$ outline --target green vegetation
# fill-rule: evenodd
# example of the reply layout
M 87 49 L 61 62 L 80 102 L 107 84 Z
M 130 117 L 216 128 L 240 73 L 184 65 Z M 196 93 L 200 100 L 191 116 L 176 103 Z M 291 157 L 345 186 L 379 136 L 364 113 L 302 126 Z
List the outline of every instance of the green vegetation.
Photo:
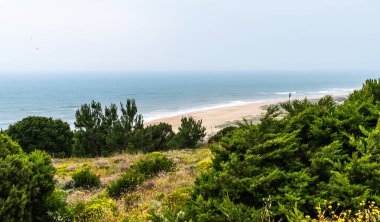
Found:
M 206 134 L 206 132 L 205 134 L 206 128 L 202 126 L 202 120 L 197 121 L 193 119 L 195 118 L 189 117 L 182 117 L 181 120 L 181 125 L 178 130 L 180 131 L 174 136 L 172 143 L 172 146 L 177 147 L 190 148 L 194 148 L 198 146 L 200 142 L 202 142 Z
M 75 145 L 74 149 L 76 155 L 85 156 L 100 156 L 109 155 L 118 151 L 125 150 L 129 145 L 132 133 L 143 128 L 143 120 L 142 116 L 137 114 L 137 108 L 134 100 L 127 100 L 125 107 L 121 102 L 121 114 L 119 117 L 117 105 L 112 104 L 108 107 L 105 107 L 104 112 L 100 103 L 94 101 L 90 104 L 84 104 L 75 114 L 76 117 L 75 126 L 77 130 L 75 134 Z
M 217 143 L 221 141 L 221 139 L 229 133 L 236 129 L 238 127 L 234 126 L 228 126 L 219 131 L 214 135 L 209 138 L 208 143 L 208 144 Z
M 76 113 L 76 119 L 75 126 L 77 130 L 75 134 L 74 154 L 77 156 L 107 156 L 117 152 L 126 151 L 131 153 L 144 152 L 162 151 L 175 148 L 193 148 L 199 145 L 199 143 L 205 136 L 205 129 L 202 125 L 202 121 L 196 121 L 191 117 L 183 117 L 181 125 L 179 129 L 179 133 L 175 134 L 172 129 L 172 126 L 166 123 L 144 127 L 143 122 L 143 117 L 137 114 L 137 109 L 135 101 L 128 99 L 125 107 L 121 103 L 121 114 L 119 117 L 117 105 L 113 104 L 103 109 L 100 103 L 94 101 L 90 104 L 84 104 Z
M 121 177 L 114 181 L 108 186 L 107 187 L 107 192 L 111 197 L 116 198 L 123 194 L 131 191 L 137 188 L 137 186 L 141 185 L 144 180 L 145 179 L 144 174 L 138 172 L 132 171 L 126 171 L 128 172 L 124 173 Z
M 55 157 L 68 157 L 72 156 L 85 157 L 90 157 L 109 156 L 113 154 L 123 152 L 136 153 L 140 152 L 147 153 L 157 151 L 162 151 L 179 148 L 193 148 L 199 145 L 205 135 L 205 128 L 201 125 L 202 121 L 196 121 L 191 117 L 186 117 L 182 118 L 182 123 L 177 134 L 173 133 L 172 126 L 166 123 L 161 123 L 144 127 L 142 115 L 137 114 L 137 107 L 134 100 L 128 99 L 125 105 L 120 102 L 120 116 L 118 112 L 118 107 L 114 104 L 104 107 L 98 102 L 93 101 L 89 104 L 84 104 L 75 113 L 76 120 L 74 124 L 77 131 L 72 132 L 68 124 L 60 120 L 53 120 L 52 118 L 32 116 L 25 118 L 10 126 L 6 133 L 19 144 L 25 152 L 31 152 L 35 150 L 43 150 Z
M 10 125 L 6 133 L 22 147 L 25 152 L 31 152 L 35 150 L 43 150 L 52 155 L 56 157 L 61 157 L 70 156 L 72 151 L 73 138 L 73 134 L 70 129 L 69 124 L 59 119 L 55 120 L 51 118 L 35 116 L 29 116 L 19 121 L 12 125 Z
M 172 129 L 172 126 L 166 123 L 160 123 L 157 125 L 150 125 L 144 128 L 139 129 L 134 131 L 130 137 L 130 141 L 126 150 L 131 153 L 143 152 L 145 153 L 157 151 L 164 151 L 175 147 L 169 147 L 169 143 L 175 135 Z
M 73 208 L 74 221 L 82 222 L 93 221 L 118 221 L 116 220 L 118 213 L 118 208 L 116 204 L 112 199 L 105 197 L 99 197 L 91 200 L 87 202 L 79 202 L 75 204 L 74 209 Z
M 145 158 L 138 161 L 133 165 L 131 166 L 131 170 L 142 173 L 147 178 L 151 178 L 158 174 L 160 172 L 170 172 L 174 170 L 175 166 L 174 162 L 161 153 L 157 152 L 153 152 L 153 153 L 148 154 Z
M 94 174 L 87 168 L 86 168 L 76 172 L 72 175 L 73 182 L 75 187 L 91 188 L 95 187 L 95 188 L 100 186 L 100 181 L 101 183 L 99 176 L 98 176 Z
M 35 151 L 27 155 L 21 149 L 21 148 L 6 135 L 0 134 L 0 150 L 1 148 L 0 161 L 0 221 L 45 221 L 49 219 L 48 211 L 55 212 L 55 202 L 50 199 L 55 188 L 53 180 L 55 170 L 51 164 L 50 156 L 44 152 L 40 151 Z
M 304 218 L 305 214 L 317 217 L 315 207 L 330 203 L 342 206 L 337 211 L 345 209 L 360 210 L 360 201 L 373 201 L 380 203 L 379 183 L 380 173 L 380 124 L 379 119 L 380 103 L 380 82 L 376 80 L 367 80 L 362 89 L 352 93 L 344 103 L 339 105 L 329 96 L 323 98 L 316 103 L 312 103 L 306 100 L 287 102 L 275 107 L 270 107 L 258 125 L 245 124 L 225 136 L 218 145 L 211 147 L 215 156 L 212 169 L 198 178 L 194 190 L 192 202 L 189 206 L 188 215 L 193 221 L 254 221 L 287 219 L 293 221 Z M 279 119 L 280 114 L 285 117 Z
M 143 159 L 138 161 L 125 173 L 118 179 L 110 184 L 107 188 L 107 191 L 110 196 L 117 198 L 122 194 L 134 190 L 136 187 L 144 182 L 144 180 L 149 179 L 155 176 L 161 172 L 169 172 L 174 170 L 175 166 L 174 162 L 166 157 L 162 154 L 157 152 L 155 152 L 148 155 Z
M 0 221 L 203 221 L 380 221 L 380 208 L 375 204 L 380 202 L 380 80 L 367 80 L 361 89 L 353 92 L 344 103 L 339 104 L 329 95 L 314 103 L 305 99 L 290 101 L 269 107 L 257 125 L 246 121 L 238 126 L 225 128 L 210 139 L 207 147 L 192 150 L 201 143 L 206 133 L 201 121 L 185 116 L 178 133 L 174 134 L 170 125 L 163 123 L 153 126 L 144 126 L 133 100 L 128 100 L 119 117 L 115 105 L 102 109 L 100 104 L 95 102 L 81 107 L 77 114 L 74 154 L 82 156 L 109 156 L 100 158 L 80 158 L 52 159 L 45 151 L 35 150 L 40 147 L 54 153 L 48 146 L 37 145 L 40 139 L 29 140 L 21 147 L 6 134 L 0 134 Z M 53 138 L 37 136 L 38 128 L 51 123 L 51 119 L 36 127 L 32 124 L 23 129 L 37 138 Z M 27 120 L 23 120 L 14 125 L 26 126 L 25 122 L 38 122 L 36 116 Z M 74 187 L 64 186 L 72 181 Z M 14 136 L 14 131 L 5 132 Z M 172 148 L 192 148 L 178 150 Z M 40 144 L 49 144 L 47 140 Z M 97 189 L 81 189 L 92 187 Z

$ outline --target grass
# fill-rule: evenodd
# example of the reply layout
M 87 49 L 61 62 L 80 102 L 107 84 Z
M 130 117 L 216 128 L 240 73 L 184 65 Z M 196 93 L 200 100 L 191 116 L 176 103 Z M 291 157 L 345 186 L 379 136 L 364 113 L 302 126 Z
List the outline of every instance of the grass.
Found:
M 127 217 L 139 221 L 147 221 L 149 208 L 159 208 L 163 205 L 167 204 L 169 198 L 178 192 L 187 193 L 194 183 L 196 177 L 203 172 L 207 171 L 211 165 L 211 151 L 207 148 L 199 148 L 201 149 L 181 150 L 175 150 L 162 153 L 176 163 L 176 171 L 168 173 L 161 173 L 157 176 L 144 182 L 137 190 L 126 194 L 120 198 L 116 200 L 119 212 L 118 217 L 110 221 L 117 221 Z M 104 158 L 79 158 L 53 159 L 53 164 L 57 170 L 56 178 L 58 188 L 65 189 L 68 195 L 67 199 L 70 204 L 74 204 L 81 201 L 88 201 L 100 195 L 106 195 L 105 187 L 111 182 L 121 176 L 125 172 L 137 161 L 145 157 L 148 154 L 121 154 L 110 157 Z M 66 185 L 70 183 L 73 173 L 85 168 L 89 168 L 95 174 L 100 176 L 101 184 L 99 188 L 88 189 L 78 188 L 71 188 Z

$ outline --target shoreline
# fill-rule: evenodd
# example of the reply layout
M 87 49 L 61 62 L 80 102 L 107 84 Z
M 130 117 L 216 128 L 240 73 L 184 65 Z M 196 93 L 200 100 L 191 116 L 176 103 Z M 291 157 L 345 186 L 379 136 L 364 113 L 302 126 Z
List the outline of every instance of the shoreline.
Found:
M 153 125 L 161 123 L 159 122 L 164 122 L 172 125 L 174 132 L 178 132 L 178 128 L 181 123 L 181 118 L 187 116 L 187 117 L 192 116 L 196 120 L 202 120 L 202 124 L 206 127 L 206 131 L 207 137 L 214 135 L 217 132 L 227 126 L 234 125 L 239 122 L 245 119 L 255 122 L 259 121 L 260 117 L 266 112 L 266 107 L 280 103 L 285 102 L 289 100 L 289 98 L 280 98 L 278 99 L 269 99 L 261 101 L 223 107 L 212 108 L 208 109 L 203 109 L 196 111 L 189 112 L 171 116 L 164 117 L 153 120 L 148 121 L 143 124 L 146 125 Z M 299 95 L 297 96 L 292 96 L 290 100 L 302 99 L 306 98 L 309 100 L 314 101 L 328 95 L 315 95 L 307 97 Z M 339 102 L 343 101 L 347 98 L 348 94 L 338 94 L 336 95 L 332 95 L 334 99 Z

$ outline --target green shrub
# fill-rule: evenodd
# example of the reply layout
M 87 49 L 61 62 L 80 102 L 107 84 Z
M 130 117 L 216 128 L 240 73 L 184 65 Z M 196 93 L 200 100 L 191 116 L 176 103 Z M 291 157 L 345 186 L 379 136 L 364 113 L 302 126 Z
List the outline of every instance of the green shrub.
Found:
M 53 179 L 55 170 L 51 163 L 50 156 L 44 152 L 40 151 L 36 151 L 26 155 L 16 143 L 15 143 L 7 136 L 0 134 L 0 150 L 1 148 L 0 160 L 0 221 L 45 221 L 49 219 L 48 211 L 53 209 L 46 200 L 52 195 L 55 188 Z
M 144 180 L 145 179 L 144 174 L 138 172 L 132 171 L 126 171 L 128 172 L 124 173 L 121 177 L 114 181 L 109 185 L 106 187 L 107 192 L 111 197 L 116 198 L 125 193 L 135 189 L 138 185 L 142 184 Z
M 74 182 L 74 187 L 82 187 L 86 188 L 99 187 L 101 182 L 99 176 L 98 176 L 94 174 L 87 168 L 86 168 L 84 169 L 83 169 L 74 173 L 72 177 L 72 178 Z
M 208 144 L 220 142 L 222 138 L 223 137 L 237 128 L 236 126 L 228 126 L 219 131 L 214 135 L 209 138 L 208 143 Z
M 338 203 L 342 206 L 335 211 L 338 216 L 344 208 L 353 210 L 361 209 L 361 201 L 380 201 L 380 88 L 380 80 L 369 80 L 364 84 L 362 89 L 354 92 L 349 97 L 343 104 L 338 104 L 331 96 L 327 96 L 314 103 L 304 100 L 290 101 L 282 104 L 278 107 L 270 107 L 257 125 L 245 124 L 234 130 L 227 136 L 223 137 L 220 142 L 212 147 L 214 156 L 212 169 L 197 178 L 194 189 L 193 198 L 189 205 L 188 220 L 199 221 L 263 221 L 262 215 L 268 213 L 272 216 L 271 221 L 288 220 L 285 218 L 299 218 L 307 214 L 315 219 L 315 208 L 323 203 L 330 202 L 334 205 Z M 269 209 L 266 204 L 268 199 L 272 200 Z
M 168 143 L 173 137 L 175 135 L 170 124 L 164 123 L 160 123 L 157 125 L 151 125 L 144 128 L 135 130 L 131 135 L 127 149 L 128 152 L 136 153 L 137 152 L 144 152 L 144 153 L 156 151 L 161 151 L 169 149 Z
M 19 154 L 23 153 L 23 151 L 19 145 L 15 142 L 11 140 L 9 136 L 0 133 L 0 159 L 4 159 L 5 158 L 9 155 Z
M 182 117 L 181 120 L 181 124 L 179 128 L 178 127 L 178 132 L 173 138 L 170 142 L 170 147 L 177 148 L 194 148 L 199 145 L 199 143 L 203 141 L 203 139 L 206 135 L 205 130 L 206 132 L 206 128 L 202 125 L 202 120 L 197 121 L 192 117 Z
M 74 216 L 74 221 L 82 222 L 97 221 L 116 221 L 116 220 L 118 213 L 118 208 L 115 202 L 111 199 L 104 197 L 97 197 L 88 202 L 79 202 L 75 205 L 73 210 Z
M 145 158 L 138 161 L 133 165 L 131 166 L 131 170 L 141 173 L 147 178 L 151 178 L 158 174 L 158 173 L 163 171 L 165 172 L 169 172 L 174 170 L 175 168 L 175 163 L 171 160 L 161 153 L 157 152 L 153 152 L 153 153 L 147 155 Z
M 50 196 L 46 199 L 46 203 L 48 207 L 48 221 L 60 221 L 65 222 L 74 220 L 73 219 L 73 215 L 71 209 L 68 204 L 66 200 L 67 194 L 64 190 L 55 189 L 51 196 Z
M 73 133 L 70 128 L 69 124 L 59 119 L 55 120 L 51 118 L 36 116 L 30 116 L 21 120 L 10 126 L 6 132 L 13 140 L 17 141 L 22 148 L 26 152 L 31 152 L 38 149 L 43 150 L 50 154 L 54 156 L 61 157 L 70 156 L 72 151 L 73 139 Z
M 169 149 L 168 144 L 168 143 L 174 136 L 175 135 L 170 124 L 164 123 L 160 123 L 157 125 L 152 125 L 145 128 L 151 133 L 152 137 L 152 142 L 153 146 L 151 150 L 145 150 L 148 152 L 159 151 L 163 151 Z

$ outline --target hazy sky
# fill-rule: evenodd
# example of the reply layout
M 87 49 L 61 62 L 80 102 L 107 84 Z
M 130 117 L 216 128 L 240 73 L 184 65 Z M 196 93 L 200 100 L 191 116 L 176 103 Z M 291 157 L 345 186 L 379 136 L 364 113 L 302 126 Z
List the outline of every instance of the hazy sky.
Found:
M 76 71 L 148 71 L 205 70 L 319 70 L 323 69 L 358 70 L 380 70 L 380 0 L 374 0 L 144 0 L 0 0 L 0 74 L 11 71 L 24 72 L 55 71 L 59 72 Z

